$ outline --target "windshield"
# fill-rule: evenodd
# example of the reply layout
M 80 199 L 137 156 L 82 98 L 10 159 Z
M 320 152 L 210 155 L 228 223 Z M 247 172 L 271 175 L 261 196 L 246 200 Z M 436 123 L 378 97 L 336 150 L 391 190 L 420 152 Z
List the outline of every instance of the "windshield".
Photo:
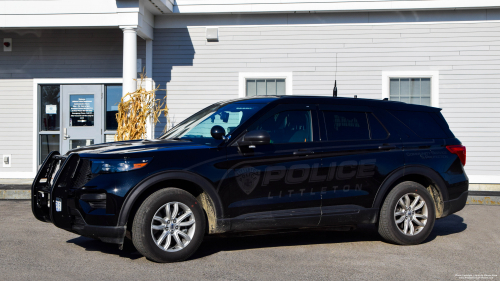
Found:
M 215 140 L 211 135 L 211 128 L 217 125 L 223 127 L 227 135 L 229 135 L 240 125 L 262 108 L 266 104 L 229 104 L 221 106 L 220 104 L 215 104 L 204 109 L 188 118 L 159 138 L 164 139 L 187 139 L 199 143 L 210 145 L 216 145 L 220 143 L 220 140 Z

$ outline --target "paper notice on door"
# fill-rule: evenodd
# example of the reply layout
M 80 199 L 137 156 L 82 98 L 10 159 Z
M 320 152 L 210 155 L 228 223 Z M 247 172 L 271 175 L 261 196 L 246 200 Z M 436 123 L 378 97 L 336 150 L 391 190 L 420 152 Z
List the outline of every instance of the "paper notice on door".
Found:
M 70 117 L 71 119 L 70 126 L 94 126 L 94 95 L 86 94 L 71 94 L 70 97 Z
M 57 105 L 46 105 L 46 114 L 57 114 Z

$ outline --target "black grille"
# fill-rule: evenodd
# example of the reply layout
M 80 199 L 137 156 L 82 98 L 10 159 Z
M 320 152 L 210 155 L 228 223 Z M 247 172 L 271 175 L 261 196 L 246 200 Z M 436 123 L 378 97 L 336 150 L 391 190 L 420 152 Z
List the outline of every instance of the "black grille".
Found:
M 77 169 L 77 173 L 75 175 L 73 185 L 74 188 L 80 188 L 82 187 L 88 182 L 92 179 L 91 166 L 91 161 L 90 161 L 86 159 L 80 159 L 80 161 L 79 165 Z
M 64 187 L 69 188 L 78 189 L 84 186 L 88 182 L 92 179 L 91 166 L 91 161 L 84 159 L 79 158 L 79 161 L 75 161 L 67 164 L 70 167 L 65 167 L 64 172 L 59 176 L 58 187 Z

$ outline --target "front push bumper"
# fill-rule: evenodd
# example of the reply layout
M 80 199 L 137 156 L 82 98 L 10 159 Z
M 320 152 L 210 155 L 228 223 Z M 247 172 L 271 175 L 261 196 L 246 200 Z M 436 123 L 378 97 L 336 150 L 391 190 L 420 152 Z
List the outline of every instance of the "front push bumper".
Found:
M 90 167 L 88 161 L 81 159 L 78 154 L 73 153 L 68 156 L 61 156 L 58 151 L 53 151 L 47 156 L 37 174 L 32 185 L 32 196 L 31 201 L 33 214 L 40 221 L 53 223 L 57 227 L 83 236 L 96 238 L 109 243 L 123 244 L 123 240 L 126 232 L 126 226 L 97 226 L 87 224 L 76 207 L 75 208 L 74 191 L 86 182 L 87 173 L 85 173 Z
M 72 228 L 72 232 L 76 233 L 83 236 L 88 237 L 99 239 L 104 242 L 109 243 L 119 244 L 123 244 L 124 239 L 126 232 L 126 226 L 98 226 L 85 224 L 83 225 L 74 225 Z

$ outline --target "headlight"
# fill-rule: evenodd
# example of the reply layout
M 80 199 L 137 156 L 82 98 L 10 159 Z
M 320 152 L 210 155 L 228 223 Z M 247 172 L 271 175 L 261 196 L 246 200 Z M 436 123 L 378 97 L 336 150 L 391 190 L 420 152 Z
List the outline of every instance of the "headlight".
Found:
M 131 158 L 127 159 L 91 159 L 92 165 L 92 173 L 95 174 L 111 173 L 124 172 L 139 169 L 145 167 L 149 163 L 152 158 Z

